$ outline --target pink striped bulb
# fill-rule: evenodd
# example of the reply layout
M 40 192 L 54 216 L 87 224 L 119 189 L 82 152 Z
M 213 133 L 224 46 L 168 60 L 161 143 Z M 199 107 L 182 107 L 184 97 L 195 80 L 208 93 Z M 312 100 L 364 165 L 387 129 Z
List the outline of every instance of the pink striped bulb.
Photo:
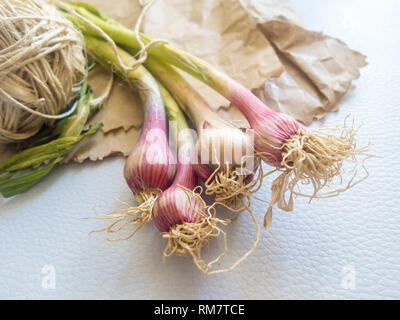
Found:
M 178 172 L 172 185 L 157 198 L 153 209 L 154 221 L 156 226 L 161 233 L 168 233 L 173 226 L 182 224 L 186 222 L 190 223 L 194 223 L 198 222 L 208 214 L 200 200 L 195 197 L 189 197 L 185 190 L 182 189 L 181 186 L 191 191 L 196 187 L 196 180 L 197 178 L 193 166 L 190 161 L 190 157 L 187 157 L 186 161 L 182 161 L 181 157 L 178 167 Z
M 274 166 L 280 167 L 282 159 L 282 147 L 286 140 L 297 134 L 301 130 L 306 131 L 305 127 L 293 118 L 289 116 L 270 109 L 258 98 L 250 91 L 235 81 L 229 78 L 230 92 L 231 92 L 229 100 L 241 111 L 248 121 L 251 127 L 254 131 L 254 147 L 257 152 L 265 153 L 263 158 L 270 164 Z
M 153 209 L 154 221 L 156 226 L 161 233 L 168 233 L 173 226 L 182 224 L 186 222 L 191 223 L 199 222 L 207 213 L 198 199 L 194 198 L 189 198 L 185 191 L 177 185 L 173 185 L 161 194 L 157 199 Z M 204 216 L 198 212 L 204 211 Z
M 197 175 L 197 176 L 201 181 L 206 182 L 213 173 L 213 172 L 207 165 L 198 163 L 200 164 L 194 164 L 194 168 Z
M 288 139 L 297 134 L 300 129 L 306 131 L 305 127 L 290 116 L 278 112 L 271 113 L 266 110 L 268 112 L 259 112 L 257 118 L 249 122 L 254 132 L 255 149 L 260 152 L 265 153 L 264 159 L 266 159 L 269 164 L 280 167 L 282 159 L 282 147 Z
M 128 185 L 135 195 L 144 190 L 155 190 L 159 189 L 164 190 L 171 184 L 174 178 L 176 170 L 176 164 L 172 153 L 169 147 L 167 135 L 165 119 L 160 113 L 160 109 L 154 109 L 147 110 L 147 120 L 144 125 L 139 141 L 127 159 L 124 168 L 124 175 Z

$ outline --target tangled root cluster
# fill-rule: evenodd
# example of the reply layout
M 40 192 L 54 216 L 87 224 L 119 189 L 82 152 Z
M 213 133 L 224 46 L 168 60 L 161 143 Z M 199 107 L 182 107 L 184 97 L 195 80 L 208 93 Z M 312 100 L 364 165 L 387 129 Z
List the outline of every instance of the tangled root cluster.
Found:
M 203 209 L 206 209 L 206 215 L 203 210 L 198 212 L 202 215 L 202 219 L 195 223 L 185 223 L 173 226 L 168 233 L 164 234 L 163 237 L 168 239 L 167 245 L 164 251 L 164 258 L 169 257 L 174 254 L 182 256 L 192 256 L 195 264 L 203 273 L 208 275 L 213 274 L 231 271 L 247 258 L 256 248 L 258 244 L 260 235 L 260 227 L 254 214 L 246 203 L 242 202 L 242 207 L 248 210 L 257 228 L 257 234 L 253 246 L 240 258 L 232 265 L 228 268 L 210 271 L 213 265 L 218 262 L 228 249 L 227 246 L 226 234 L 218 225 L 227 226 L 231 220 L 224 220 L 216 218 L 216 208 L 217 202 L 207 208 L 205 203 L 202 199 L 199 193 L 187 189 L 182 187 L 185 191 L 188 197 L 196 197 L 203 205 Z M 204 246 L 213 238 L 218 237 L 223 234 L 225 250 L 212 261 L 207 263 L 202 257 L 201 253 Z
M 259 191 L 262 186 L 265 177 L 262 166 L 258 163 L 255 167 L 259 167 L 258 173 L 252 172 L 245 173 L 246 171 L 243 166 L 238 170 L 231 170 L 228 165 L 223 167 L 219 166 L 207 180 L 205 184 L 206 189 L 204 194 L 215 196 L 215 202 L 224 206 L 232 211 L 241 211 L 245 209 L 243 204 L 245 200 L 250 206 L 250 202 L 253 195 Z M 260 158 L 256 157 L 255 160 L 260 162 Z
M 373 155 L 368 154 L 371 145 L 361 148 L 357 148 L 356 137 L 358 129 L 354 129 L 354 124 L 351 126 L 347 126 L 345 121 L 344 127 L 326 128 L 319 129 L 309 132 L 300 129 L 297 134 L 288 139 L 282 147 L 282 153 L 283 159 L 281 163 L 280 176 L 274 180 L 271 189 L 272 191 L 271 202 L 264 220 L 264 225 L 267 226 L 271 224 L 272 216 L 272 207 L 276 202 L 280 209 L 287 211 L 293 211 L 293 196 L 297 195 L 310 198 L 324 198 L 336 196 L 345 191 L 351 188 L 368 177 L 368 172 L 364 166 L 364 162 Z M 324 193 L 320 192 L 331 184 L 336 177 L 340 177 L 343 187 Z M 351 178 L 347 182 L 343 184 L 342 177 L 345 173 L 344 166 L 346 162 L 352 163 Z M 313 190 L 312 194 L 305 194 L 294 189 L 300 185 L 311 185 Z M 356 180 L 360 163 L 366 174 L 361 178 Z M 289 194 L 288 201 L 286 198 L 287 191 Z M 360 162 L 360 155 L 362 159 Z
M 214 261 L 207 263 L 201 258 L 201 252 L 205 244 L 206 244 L 213 238 L 219 237 L 222 233 L 225 241 L 225 251 L 226 249 L 226 235 L 224 231 L 218 227 L 218 224 L 226 225 L 230 222 L 227 220 L 223 220 L 210 216 L 196 223 L 186 223 L 174 226 L 168 234 L 164 234 L 163 237 L 168 239 L 168 243 L 164 251 L 164 257 L 168 257 L 174 254 L 182 256 L 191 255 L 197 267 L 206 275 L 216 261 L 217 262 L 224 253 L 217 257 Z
M 165 258 L 175 254 L 181 256 L 192 256 L 193 260 L 198 268 L 205 274 L 208 274 L 213 264 L 217 262 L 224 254 L 227 249 L 226 240 L 226 233 L 218 226 L 221 225 L 227 226 L 230 222 L 230 220 L 223 220 L 216 217 L 216 213 L 215 206 L 207 207 L 199 192 L 188 190 L 187 188 L 181 187 L 185 192 L 188 198 L 189 203 L 192 203 L 192 198 L 202 205 L 197 208 L 192 207 L 192 209 L 196 211 L 200 218 L 198 222 L 185 222 L 185 223 L 173 226 L 168 233 L 163 234 L 163 237 L 168 239 L 168 241 L 164 251 L 164 256 Z M 201 254 L 203 247 L 213 238 L 218 238 L 221 234 L 224 237 L 225 249 L 216 259 L 208 263 L 203 260 Z

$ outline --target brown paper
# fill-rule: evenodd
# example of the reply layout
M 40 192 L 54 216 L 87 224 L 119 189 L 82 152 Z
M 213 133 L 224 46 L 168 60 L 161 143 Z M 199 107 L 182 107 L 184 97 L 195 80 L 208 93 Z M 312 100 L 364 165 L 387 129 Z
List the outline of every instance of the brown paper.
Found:
M 267 79 L 264 88 L 255 89 L 254 93 L 272 109 L 288 114 L 308 125 L 316 118 L 320 119 L 325 115 L 324 106 L 325 98 L 319 92 L 313 84 L 296 65 L 292 63 L 282 55 L 280 55 L 281 60 L 286 69 L 280 77 Z
M 268 79 L 262 88 L 255 90 L 256 94 L 270 107 L 276 110 L 290 115 L 307 125 L 311 123 L 313 119 L 321 119 L 329 112 L 336 111 L 341 97 L 353 87 L 351 82 L 359 77 L 359 68 L 366 65 L 365 57 L 359 53 L 350 49 L 341 41 L 322 34 L 304 29 L 300 20 L 287 0 L 240 0 L 266 37 L 274 47 L 284 66 L 285 70 L 280 77 Z
M 137 129 L 141 128 L 143 117 L 143 112 L 140 99 L 136 92 L 116 76 L 114 76 L 113 88 L 110 95 L 100 110 L 95 115 L 91 121 L 92 122 L 101 121 L 104 125 L 102 129 L 104 134 L 117 128 L 124 128 L 126 132 L 133 127 Z M 110 80 L 111 73 L 99 66 L 90 72 L 88 80 L 89 83 L 93 89 L 96 98 L 102 95 Z
M 260 25 L 260 28 L 276 49 L 283 60 L 287 72 L 283 73 L 280 78 L 270 80 L 266 86 L 274 84 L 280 88 L 279 93 L 283 97 L 279 100 L 275 99 L 274 104 L 279 106 L 278 110 L 289 114 L 309 125 L 314 118 L 320 119 L 330 112 L 338 110 L 338 102 L 344 94 L 353 88 L 352 81 L 360 76 L 359 69 L 366 65 L 366 57 L 359 53 L 348 48 L 346 44 L 341 41 L 316 32 L 312 32 L 294 24 L 281 21 L 270 21 Z M 302 102 L 304 115 L 300 116 L 296 96 L 292 94 L 293 84 L 297 87 L 298 93 L 305 92 Z M 273 100 L 273 95 L 267 90 L 263 93 Z M 289 85 L 284 84 L 290 81 Z
M 119 128 L 104 134 L 101 130 L 94 135 L 83 140 L 79 145 L 76 152 L 75 152 L 65 161 L 68 162 L 71 160 L 81 163 L 87 159 L 93 161 L 102 160 L 106 157 L 111 156 L 128 156 L 138 139 L 140 134 L 140 130 L 133 128 L 127 131 L 122 128 Z M 117 149 L 115 146 L 117 140 Z

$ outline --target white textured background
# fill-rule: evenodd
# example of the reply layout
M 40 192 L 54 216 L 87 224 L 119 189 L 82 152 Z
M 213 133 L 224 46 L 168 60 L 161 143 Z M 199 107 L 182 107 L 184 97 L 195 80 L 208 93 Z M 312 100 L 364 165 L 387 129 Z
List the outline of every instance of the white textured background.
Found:
M 128 242 L 106 243 L 104 235 L 96 234 L 89 237 L 88 232 L 102 223 L 82 220 L 85 216 L 92 215 L 94 205 L 103 206 L 99 211 L 106 212 L 116 207 L 115 198 L 130 200 L 130 193 L 122 178 L 123 159 L 114 158 L 98 164 L 72 165 L 58 169 L 42 183 L 24 195 L 10 200 L 0 199 L 0 298 L 48 299 L 75 298 L 101 299 L 105 298 L 118 299 L 284 299 L 378 299 L 400 298 L 400 136 L 400 62 L 400 2 L 396 0 L 369 1 L 361 0 L 293 0 L 294 6 L 307 27 L 342 39 L 351 47 L 367 55 L 369 63 L 356 83 L 357 88 L 343 99 L 340 112 L 329 116 L 325 124 L 338 125 L 348 113 L 355 115 L 358 122 L 365 122 L 360 134 L 362 142 L 373 141 L 380 158 L 369 162 L 370 176 L 369 180 L 338 198 L 316 201 L 309 205 L 302 199 L 298 199 L 296 211 L 289 214 L 275 211 L 273 228 L 263 231 L 261 240 L 256 252 L 233 272 L 209 277 L 202 276 L 189 258 L 170 258 L 164 266 L 160 258 L 164 243 L 153 226 L 149 225 Z M 254 236 L 254 229 L 249 216 L 244 215 L 229 228 L 230 249 L 226 263 L 232 262 L 250 246 Z M 56 290 L 47 290 L 42 287 L 42 269 L 45 264 L 54 266 L 56 273 Z M 347 270 L 355 270 L 355 289 L 345 289 L 342 285 Z M 261 222 L 265 207 L 259 203 L 253 207 Z M 211 247 L 210 252 L 217 253 L 217 245 Z

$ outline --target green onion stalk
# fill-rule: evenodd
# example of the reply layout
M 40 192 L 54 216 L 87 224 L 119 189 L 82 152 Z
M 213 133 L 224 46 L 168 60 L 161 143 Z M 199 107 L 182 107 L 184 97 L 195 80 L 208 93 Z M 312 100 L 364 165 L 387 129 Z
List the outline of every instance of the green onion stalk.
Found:
M 323 198 L 336 196 L 354 186 L 366 178 L 368 173 L 361 179 L 356 179 L 358 166 L 371 156 L 367 154 L 369 146 L 358 148 L 356 141 L 357 128 L 346 123 L 341 127 L 325 128 L 309 131 L 300 123 L 290 116 L 275 111 L 269 108 L 248 89 L 204 61 L 170 44 L 160 43 L 148 48 L 148 54 L 162 61 L 172 65 L 190 74 L 212 88 L 226 98 L 241 111 L 254 131 L 254 145 L 256 153 L 262 158 L 265 163 L 275 168 L 272 172 L 276 171 L 281 173 L 273 182 L 271 189 L 272 193 L 270 204 L 264 219 L 264 226 L 270 225 L 272 220 L 272 209 L 275 204 L 280 208 L 286 211 L 293 211 L 293 200 L 294 194 L 310 198 Z M 134 52 L 142 49 L 140 41 L 147 44 L 155 39 L 142 33 L 139 40 L 134 32 L 115 21 L 104 16 L 94 7 L 74 3 L 69 7 L 75 14 L 66 13 L 67 17 L 86 34 L 99 37 L 99 33 L 76 15 L 83 17 L 101 29 L 121 46 L 128 48 Z M 342 178 L 345 173 L 344 166 L 346 162 L 353 166 L 352 175 L 349 180 Z M 309 185 L 312 190 L 311 194 L 302 192 L 299 188 Z M 343 185 L 333 191 L 328 187 L 337 181 Z M 360 156 L 364 159 L 360 163 Z
M 125 163 L 124 170 L 124 177 L 139 205 L 116 211 L 93 218 L 100 219 L 112 219 L 112 223 L 106 227 L 95 231 L 96 232 L 105 231 L 109 233 L 115 233 L 120 231 L 127 225 L 138 225 L 128 236 L 109 240 L 114 241 L 130 239 L 145 223 L 153 221 L 153 207 L 157 198 L 173 181 L 176 170 L 176 163 L 168 143 L 167 122 L 165 108 L 157 82 L 150 73 L 129 54 L 120 49 L 115 48 L 107 42 L 93 37 L 85 36 L 85 43 L 87 52 L 97 63 L 114 72 L 128 83 L 133 89 L 137 90 L 142 101 L 145 114 L 142 130 L 139 140 L 131 152 Z

